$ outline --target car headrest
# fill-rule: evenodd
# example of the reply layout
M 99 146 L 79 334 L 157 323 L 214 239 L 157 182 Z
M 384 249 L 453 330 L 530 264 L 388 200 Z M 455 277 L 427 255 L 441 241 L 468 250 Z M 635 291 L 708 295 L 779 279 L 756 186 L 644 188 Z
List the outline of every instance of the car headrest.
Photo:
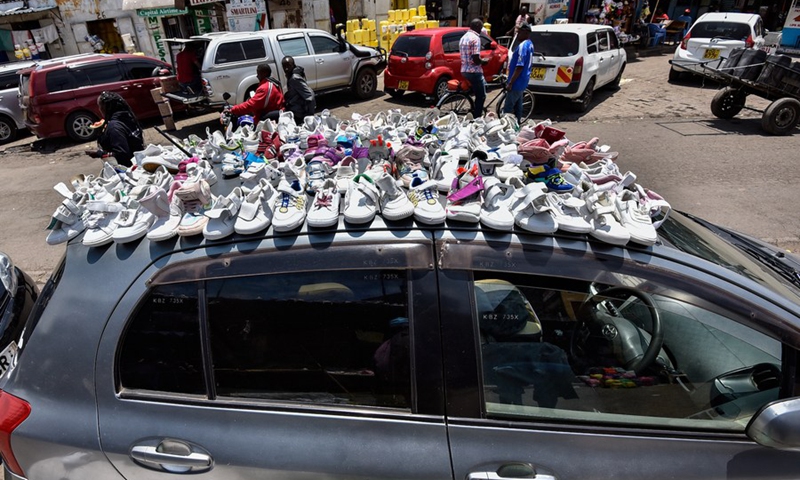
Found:
M 497 279 L 488 279 L 475 281 L 475 294 L 480 328 L 483 333 L 497 339 L 501 339 L 521 335 L 536 335 L 541 334 L 541 324 L 528 300 L 516 286 L 506 281 Z

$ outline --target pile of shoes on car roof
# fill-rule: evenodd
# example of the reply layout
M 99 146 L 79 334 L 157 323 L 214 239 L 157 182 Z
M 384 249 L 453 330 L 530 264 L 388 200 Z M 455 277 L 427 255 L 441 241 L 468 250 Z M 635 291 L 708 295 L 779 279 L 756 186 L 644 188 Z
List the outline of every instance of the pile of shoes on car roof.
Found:
M 573 143 L 547 121 L 519 126 L 513 116 L 498 117 L 491 113 L 478 120 L 432 109 L 405 113 L 395 109 L 375 116 L 353 114 L 351 119 L 341 120 L 324 111 L 296 124 L 290 112 L 282 113 L 279 120 L 228 127 L 226 131 L 206 131 L 206 139 L 190 134 L 181 147 L 151 145 L 134 156 L 134 167 L 123 169 L 106 163 L 98 176 L 77 175 L 69 186 L 61 182 L 54 188 L 65 198 L 53 215 L 47 240 L 50 245 L 66 242 L 83 232 L 82 244 L 92 246 L 133 241 L 145 237 L 154 242 L 181 236 L 201 235 L 212 241 L 234 234 L 256 234 L 271 226 L 275 232 L 288 232 L 303 226 L 325 228 L 338 224 L 341 215 L 347 224 L 368 224 L 377 214 L 392 222 L 413 216 L 419 224 L 436 225 L 448 221 L 478 223 L 495 230 L 510 231 L 516 228 L 543 235 L 561 231 L 590 235 L 606 243 L 653 245 L 657 229 L 669 213 L 669 204 L 657 194 L 637 184 L 635 174 L 618 169 L 617 155 L 595 138 Z M 237 185 L 224 195 L 213 195 L 211 188 L 221 177 Z

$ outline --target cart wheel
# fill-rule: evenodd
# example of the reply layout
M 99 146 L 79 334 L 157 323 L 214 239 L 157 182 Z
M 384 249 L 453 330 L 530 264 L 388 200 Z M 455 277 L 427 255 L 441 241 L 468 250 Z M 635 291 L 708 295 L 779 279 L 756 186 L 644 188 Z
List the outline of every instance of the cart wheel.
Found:
M 800 120 L 800 101 L 792 98 L 781 98 L 771 103 L 764 112 L 762 118 L 762 128 L 769 133 L 777 135 L 784 135 L 788 134 L 793 130 Z
M 727 87 L 717 92 L 712 100 L 711 105 L 711 112 L 717 117 L 721 119 L 731 119 L 739 113 L 745 105 L 746 99 L 746 94 L 739 90 L 729 87 Z

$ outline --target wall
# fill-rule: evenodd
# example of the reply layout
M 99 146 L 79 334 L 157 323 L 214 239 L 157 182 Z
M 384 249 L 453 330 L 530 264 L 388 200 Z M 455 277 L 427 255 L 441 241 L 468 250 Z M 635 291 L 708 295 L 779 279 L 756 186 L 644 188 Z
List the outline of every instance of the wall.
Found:
M 62 21 L 55 21 L 64 45 L 64 54 L 68 55 L 80 53 L 88 53 L 92 51 L 90 44 L 83 39 L 87 34 L 86 22 L 102 19 L 117 19 L 119 33 L 131 33 L 138 47 L 145 47 L 138 34 L 138 30 L 135 25 L 137 21 L 142 22 L 136 16 L 136 11 L 122 10 L 122 0 L 56 0 Z

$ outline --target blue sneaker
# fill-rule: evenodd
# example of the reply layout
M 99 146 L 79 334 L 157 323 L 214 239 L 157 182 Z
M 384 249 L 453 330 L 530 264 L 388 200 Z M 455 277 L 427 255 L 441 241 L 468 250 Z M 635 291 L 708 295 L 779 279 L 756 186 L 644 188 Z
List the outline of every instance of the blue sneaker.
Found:
M 544 165 L 528 166 L 525 172 L 526 183 L 537 182 L 543 182 L 547 186 L 548 190 L 556 192 L 568 192 L 573 190 L 574 186 L 565 180 L 560 170 L 545 164 Z

